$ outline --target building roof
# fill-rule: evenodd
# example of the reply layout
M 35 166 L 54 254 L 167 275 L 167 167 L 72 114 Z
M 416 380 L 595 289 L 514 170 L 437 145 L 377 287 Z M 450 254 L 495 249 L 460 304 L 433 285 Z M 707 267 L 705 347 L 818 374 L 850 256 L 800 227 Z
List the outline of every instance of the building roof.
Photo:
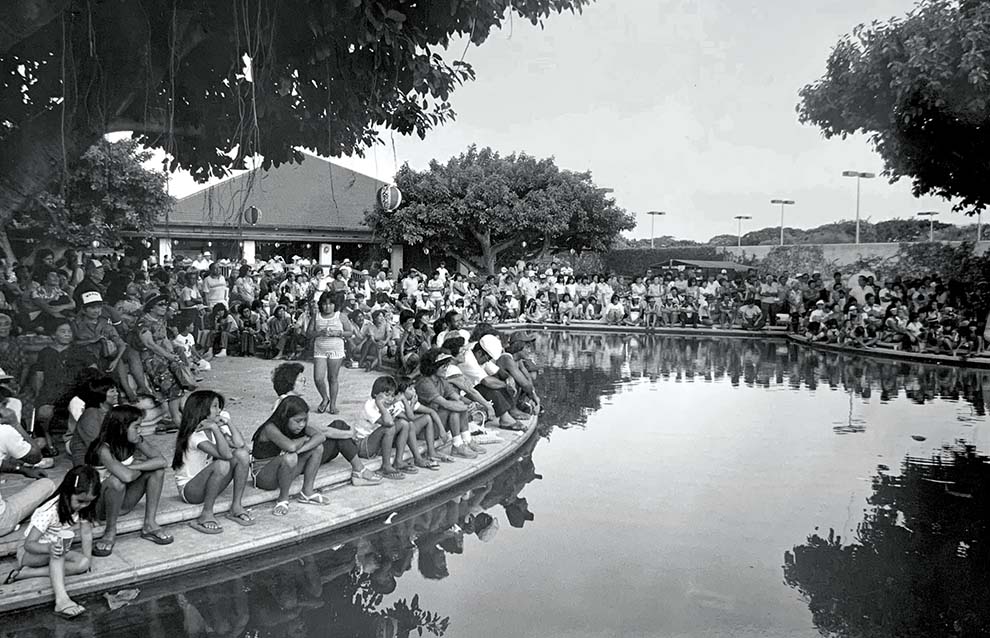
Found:
M 318 157 L 306 154 L 300 164 L 286 164 L 267 170 L 257 168 L 194 193 L 179 200 L 167 220 L 163 219 L 156 225 L 161 229 L 180 230 L 198 227 L 219 231 L 239 229 L 255 234 L 278 230 L 336 231 L 370 233 L 364 221 L 365 213 L 377 204 L 377 191 L 386 183 Z M 243 220 L 243 212 L 253 205 L 262 213 L 258 223 L 252 227 Z

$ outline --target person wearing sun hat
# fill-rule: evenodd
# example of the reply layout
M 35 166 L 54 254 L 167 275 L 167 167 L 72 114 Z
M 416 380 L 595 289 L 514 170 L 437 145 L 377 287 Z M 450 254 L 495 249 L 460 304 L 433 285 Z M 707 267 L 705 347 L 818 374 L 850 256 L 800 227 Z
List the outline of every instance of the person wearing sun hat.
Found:
M 438 348 L 433 348 L 424 353 L 420 361 L 420 376 L 415 385 L 417 395 L 421 403 L 437 411 L 441 421 L 453 437 L 452 455 L 468 459 L 473 459 L 486 452 L 481 446 L 471 440 L 469 429 L 469 404 L 446 378 L 446 369 L 453 359 L 449 352 Z

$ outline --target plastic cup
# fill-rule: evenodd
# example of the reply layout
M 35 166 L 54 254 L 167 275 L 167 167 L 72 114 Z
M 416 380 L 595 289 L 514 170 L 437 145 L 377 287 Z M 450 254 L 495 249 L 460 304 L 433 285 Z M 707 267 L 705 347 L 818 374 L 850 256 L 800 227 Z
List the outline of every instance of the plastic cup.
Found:
M 59 540 L 62 546 L 62 554 L 67 553 L 71 548 L 72 543 L 74 538 L 74 532 L 70 530 L 61 530 L 59 533 Z

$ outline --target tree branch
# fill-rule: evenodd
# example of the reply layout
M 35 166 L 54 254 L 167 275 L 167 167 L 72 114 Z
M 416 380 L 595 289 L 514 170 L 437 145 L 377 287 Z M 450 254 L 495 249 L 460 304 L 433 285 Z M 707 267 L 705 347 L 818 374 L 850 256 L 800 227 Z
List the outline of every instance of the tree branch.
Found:
M 4 54 L 12 48 L 46 26 L 68 7 L 70 0 L 5 0 L 3 9 L 4 17 L 0 22 L 0 54 Z

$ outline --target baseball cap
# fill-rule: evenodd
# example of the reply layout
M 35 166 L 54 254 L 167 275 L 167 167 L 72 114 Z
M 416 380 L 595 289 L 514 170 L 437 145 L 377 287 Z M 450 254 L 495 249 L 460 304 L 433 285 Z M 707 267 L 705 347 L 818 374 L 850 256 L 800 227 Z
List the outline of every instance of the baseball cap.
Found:
M 102 303 L 103 301 L 102 295 L 97 291 L 88 291 L 81 294 L 81 299 L 82 305 L 86 305 L 98 303 Z
M 13 379 L 13 375 L 7 374 L 1 367 L 0 370 L 0 381 L 3 381 Z
M 449 353 L 445 352 L 440 352 L 436 355 L 435 362 L 438 366 L 448 362 L 452 360 L 453 358 Z
M 816 305 L 825 305 L 825 301 L 820 299 L 816 301 Z
M 478 343 L 487 355 L 493 359 L 496 359 L 503 354 L 503 348 L 501 342 L 497 336 L 489 334 L 482 336 Z

